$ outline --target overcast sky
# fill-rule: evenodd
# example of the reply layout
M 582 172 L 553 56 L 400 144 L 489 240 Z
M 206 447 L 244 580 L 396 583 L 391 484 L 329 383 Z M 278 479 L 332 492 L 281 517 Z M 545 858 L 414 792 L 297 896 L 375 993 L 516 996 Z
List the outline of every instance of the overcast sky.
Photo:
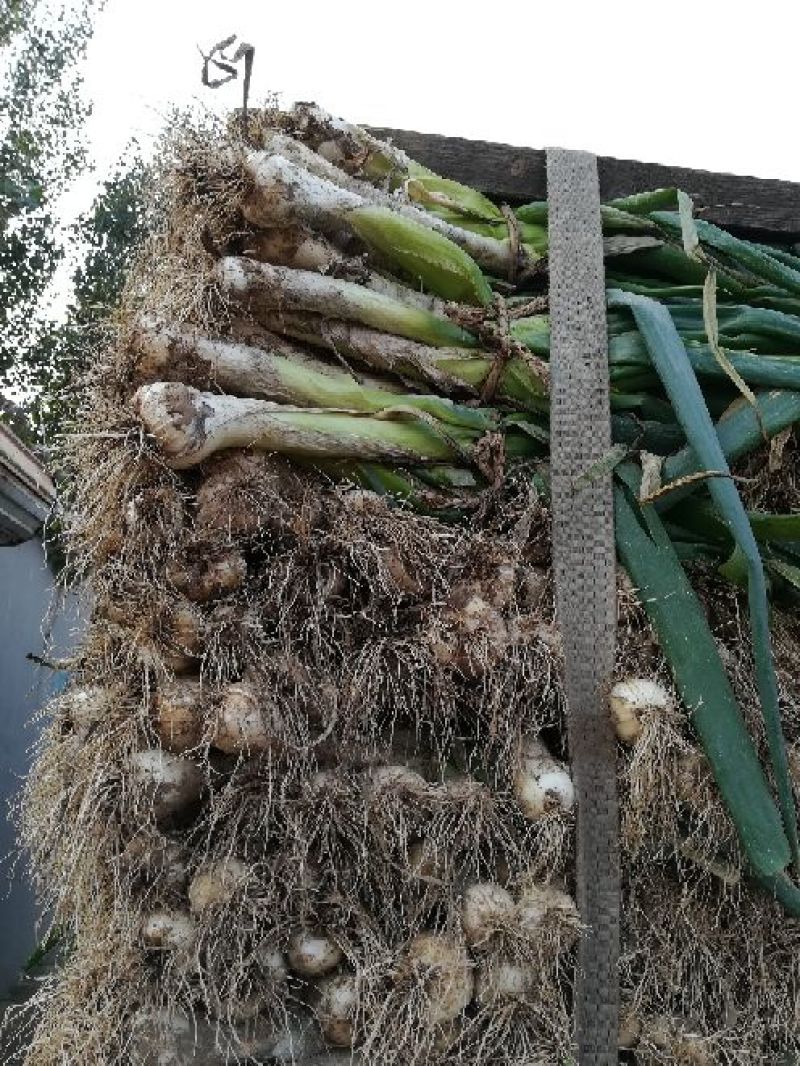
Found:
M 256 46 L 252 102 L 276 91 L 284 103 L 309 98 L 352 121 L 541 147 L 551 145 L 588 149 L 599 154 L 800 181 L 800 155 L 796 131 L 797 73 L 796 6 L 787 1 L 761 0 L 756 6 L 680 0 L 665 4 L 613 0 L 602 2 L 513 3 L 497 0 L 477 4 L 408 0 L 393 5 L 345 0 L 215 0 L 108 0 L 87 59 L 87 86 L 96 106 L 90 133 L 100 162 L 111 162 L 131 135 L 153 135 L 167 106 L 196 99 L 211 108 L 236 106 L 241 90 L 238 83 L 213 91 L 201 89 L 199 51 L 233 32 Z

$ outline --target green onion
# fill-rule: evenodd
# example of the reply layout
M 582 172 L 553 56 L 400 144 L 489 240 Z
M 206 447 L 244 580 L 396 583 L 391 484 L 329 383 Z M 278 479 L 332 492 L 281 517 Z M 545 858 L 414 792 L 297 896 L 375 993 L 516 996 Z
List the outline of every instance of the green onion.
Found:
M 615 488 L 615 517 L 620 558 L 636 587 L 671 667 L 675 681 L 711 764 L 720 793 L 735 825 L 744 851 L 756 874 L 768 876 L 781 873 L 790 861 L 791 853 L 780 817 L 719 656 L 717 646 L 698 601 L 672 545 L 653 507 L 641 507 L 635 502 L 639 475 L 634 465 L 617 472 L 623 483 Z
M 770 754 L 785 830 L 788 837 L 795 866 L 800 870 L 800 844 L 798 840 L 797 818 L 780 713 L 778 691 L 771 650 L 766 584 L 761 556 L 740 497 L 730 476 L 727 462 L 681 340 L 667 310 L 650 298 L 612 291 L 608 295 L 611 304 L 630 307 L 672 404 L 677 418 L 698 458 L 705 468 L 723 475 L 709 479 L 708 489 L 746 562 L 751 625 L 758 685 Z

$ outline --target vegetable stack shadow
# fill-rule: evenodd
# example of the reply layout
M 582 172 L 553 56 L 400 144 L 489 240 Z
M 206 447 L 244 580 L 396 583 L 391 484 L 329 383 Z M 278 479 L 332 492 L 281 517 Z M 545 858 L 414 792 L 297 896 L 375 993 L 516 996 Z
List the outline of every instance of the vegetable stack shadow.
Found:
M 94 611 L 73 686 L 57 702 L 23 801 L 24 831 L 45 901 L 66 944 L 61 970 L 38 998 L 28 1063 L 300 1062 L 383 1064 L 559 1064 L 570 1056 L 574 946 L 582 927 L 573 899 L 573 807 L 550 567 L 548 499 L 547 205 L 501 209 L 476 191 L 437 176 L 365 132 L 303 104 L 250 116 L 249 130 L 176 122 L 152 190 L 160 220 L 131 277 L 110 343 L 91 375 L 80 429 L 70 443 L 73 566 L 93 586 Z M 799 1048 L 795 1005 L 800 988 L 797 891 L 788 871 L 795 843 L 792 785 L 800 771 L 799 493 L 793 424 L 800 418 L 800 260 L 697 223 L 672 189 L 604 207 L 619 551 L 619 656 L 611 709 L 618 729 L 624 871 L 621 1054 L 625 1062 L 759 1062 Z M 669 376 L 682 358 L 693 388 Z M 765 570 L 772 600 L 766 635 Z

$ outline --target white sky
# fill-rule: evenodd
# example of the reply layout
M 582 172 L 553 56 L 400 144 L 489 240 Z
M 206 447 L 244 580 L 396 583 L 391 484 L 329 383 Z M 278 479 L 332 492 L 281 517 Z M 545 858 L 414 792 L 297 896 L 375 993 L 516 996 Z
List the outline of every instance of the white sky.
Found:
M 168 104 L 197 99 L 212 109 L 237 106 L 241 91 L 239 81 L 214 91 L 201 88 L 198 49 L 234 33 L 256 46 L 251 103 L 277 91 L 284 103 L 308 98 L 352 121 L 541 147 L 552 145 L 592 150 L 598 154 L 800 181 L 800 151 L 796 132 L 798 8 L 788 0 L 761 0 L 757 5 L 680 0 L 656 4 L 631 0 L 481 3 L 406 0 L 392 5 L 345 0 L 108 0 L 87 59 L 87 86 L 96 106 L 90 134 L 100 163 L 111 163 L 131 135 L 152 136 Z

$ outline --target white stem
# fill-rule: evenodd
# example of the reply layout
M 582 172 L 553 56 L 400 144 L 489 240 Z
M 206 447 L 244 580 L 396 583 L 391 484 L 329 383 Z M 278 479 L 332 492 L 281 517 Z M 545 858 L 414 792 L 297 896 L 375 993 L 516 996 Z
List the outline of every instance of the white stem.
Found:
M 246 168 L 257 190 L 257 198 L 251 198 L 243 207 L 247 220 L 254 224 L 267 227 L 286 224 L 299 218 L 323 232 L 334 233 L 341 228 L 349 211 L 372 204 L 383 206 L 410 220 L 444 235 L 468 252 L 479 265 L 495 275 L 506 275 L 513 265 L 510 243 L 490 238 L 459 228 L 380 189 L 365 186 L 357 192 L 337 184 L 280 155 L 254 151 L 247 157 Z M 327 162 L 317 155 L 316 160 Z
M 299 351 L 293 351 L 290 366 L 284 355 L 243 343 L 209 338 L 196 330 L 184 329 L 147 317 L 141 319 L 133 344 L 141 354 L 139 372 L 150 380 L 165 377 L 176 362 L 180 365 L 183 357 L 200 362 L 203 370 L 216 384 L 230 393 L 291 404 L 298 400 L 297 389 L 292 386 L 297 377 L 297 367 L 333 378 L 341 378 L 342 371 Z
M 215 268 L 216 277 L 224 294 L 242 303 L 262 322 L 275 313 L 312 312 L 327 318 L 358 322 L 387 333 L 416 338 L 419 330 L 435 331 L 437 341 L 440 333 L 442 345 L 458 344 L 463 336 L 466 344 L 472 344 L 470 338 L 444 315 L 439 314 L 442 304 L 427 297 L 419 298 L 409 289 L 395 283 L 375 280 L 372 287 L 320 274 L 313 271 L 293 269 L 239 257 L 222 257 Z
M 282 331 L 296 339 L 317 346 L 321 346 L 365 364 L 376 370 L 408 376 L 429 382 L 445 393 L 477 393 L 463 379 L 452 376 L 441 365 L 454 360 L 465 362 L 471 359 L 488 363 L 489 357 L 487 353 L 452 347 L 437 347 L 342 320 L 327 320 L 314 314 L 293 314 L 280 310 L 264 316 L 263 320 L 270 329 Z
M 325 141 L 342 142 L 361 153 L 365 151 L 376 153 L 390 160 L 400 173 L 406 173 L 411 161 L 408 156 L 402 149 L 378 139 L 364 129 L 332 115 L 314 103 L 300 102 L 293 105 L 291 113 L 299 133 L 311 138 L 318 152 Z
M 364 278 L 363 285 L 372 291 L 411 306 L 442 316 L 446 314 L 446 301 L 434 296 L 414 290 L 398 281 L 386 277 L 371 270 Z
M 257 445 L 265 450 L 277 450 L 284 437 L 271 418 L 279 409 L 279 405 L 267 402 L 201 392 L 178 383 L 158 382 L 140 388 L 133 399 L 139 415 L 149 432 L 155 436 L 170 466 L 176 469 L 192 467 L 220 449 Z
M 349 258 L 323 237 L 306 231 L 304 227 L 290 226 L 258 231 L 253 235 L 244 254 L 246 258 L 299 270 L 306 270 L 325 275 L 347 277 L 373 291 L 419 308 L 438 314 L 445 314 L 446 301 L 411 288 L 398 280 L 366 267 L 362 257 Z
M 347 173 L 332 160 L 295 138 L 278 130 L 267 132 L 262 151 L 250 153 L 246 166 L 257 165 L 257 158 L 264 155 L 280 156 L 317 177 L 370 200 L 374 197 L 376 191 L 373 186 Z
M 258 194 L 244 202 L 243 212 L 248 222 L 268 228 L 292 223 L 300 219 L 315 228 L 330 233 L 341 229 L 348 211 L 367 205 L 369 201 L 361 194 L 347 189 L 280 155 L 253 151 L 246 160 L 246 168 Z
M 344 459 L 407 462 L 419 462 L 454 458 L 453 447 L 425 427 L 411 423 L 311 409 L 288 407 L 266 401 L 205 393 L 177 382 L 158 382 L 140 387 L 134 397 L 134 406 L 147 431 L 154 436 L 167 463 L 174 469 L 190 468 L 221 449 L 254 447 L 261 450 L 314 459 Z

